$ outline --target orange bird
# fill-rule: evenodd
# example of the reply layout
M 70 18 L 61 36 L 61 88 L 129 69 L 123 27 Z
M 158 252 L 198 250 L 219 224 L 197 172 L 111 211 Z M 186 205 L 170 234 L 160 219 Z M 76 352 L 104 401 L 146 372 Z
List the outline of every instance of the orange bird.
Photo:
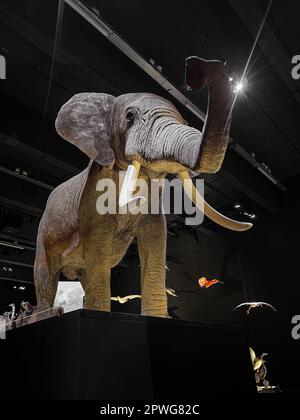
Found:
M 224 284 L 223 282 L 217 279 L 207 280 L 207 278 L 205 277 L 200 277 L 198 281 L 200 287 L 203 288 L 208 288 L 216 284 L 221 283 L 219 284 Z

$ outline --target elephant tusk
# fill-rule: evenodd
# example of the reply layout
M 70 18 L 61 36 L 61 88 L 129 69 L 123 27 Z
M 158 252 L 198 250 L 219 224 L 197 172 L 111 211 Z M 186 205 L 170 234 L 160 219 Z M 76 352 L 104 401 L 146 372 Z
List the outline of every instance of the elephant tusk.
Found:
M 128 205 L 135 205 L 140 199 L 140 203 L 145 202 L 145 197 L 139 196 L 133 196 L 136 186 L 141 164 L 137 161 L 133 160 L 131 165 L 128 166 L 124 179 L 121 189 L 119 197 L 119 207 L 122 208 Z
M 223 215 L 214 209 L 207 203 L 194 186 L 190 177 L 188 171 L 184 171 L 178 173 L 179 178 L 183 185 L 184 190 L 189 197 L 193 202 L 199 209 L 203 208 L 206 216 L 219 225 L 231 230 L 238 231 L 244 231 L 249 230 L 253 226 L 251 223 L 241 222 L 231 219 Z M 184 182 L 188 180 L 191 182 Z

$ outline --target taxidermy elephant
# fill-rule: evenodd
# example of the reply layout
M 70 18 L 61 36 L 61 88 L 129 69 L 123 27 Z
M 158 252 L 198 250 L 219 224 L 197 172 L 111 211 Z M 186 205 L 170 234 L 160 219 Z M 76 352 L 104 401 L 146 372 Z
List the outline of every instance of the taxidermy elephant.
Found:
M 100 179 L 112 179 L 118 186 L 120 171 L 128 170 L 121 190 L 116 193 L 130 202 L 137 178 L 150 183 L 150 179 L 161 179 L 168 173 L 177 174 L 182 181 L 188 178 L 189 171 L 213 173 L 219 170 L 227 147 L 230 125 L 231 88 L 227 71 L 220 61 L 207 61 L 194 56 L 186 59 L 186 83 L 194 92 L 207 85 L 210 91 L 209 103 L 203 133 L 194 128 L 188 126 L 176 108 L 168 101 L 154 94 L 144 93 L 125 94 L 118 97 L 100 93 L 79 93 L 72 97 L 60 110 L 56 120 L 56 131 L 66 140 L 75 145 L 92 160 L 84 171 L 59 186 L 51 193 L 39 226 L 34 273 L 38 305 L 42 307 L 53 306 L 59 276 L 61 272 L 70 279 L 80 278 L 86 296 L 84 308 L 109 312 L 111 307 L 110 278 L 110 269 L 119 263 L 133 239 L 137 238 L 141 267 L 142 315 L 168 317 L 165 281 L 166 224 L 164 214 L 99 214 L 96 210 L 96 203 L 99 196 L 96 186 Z M 239 231 L 248 229 L 253 225 L 232 220 L 222 215 L 204 202 L 204 211 L 207 216 L 224 227 Z M 199 193 L 192 186 L 187 193 L 195 203 L 199 198 Z M 130 196 L 123 195 L 125 190 Z

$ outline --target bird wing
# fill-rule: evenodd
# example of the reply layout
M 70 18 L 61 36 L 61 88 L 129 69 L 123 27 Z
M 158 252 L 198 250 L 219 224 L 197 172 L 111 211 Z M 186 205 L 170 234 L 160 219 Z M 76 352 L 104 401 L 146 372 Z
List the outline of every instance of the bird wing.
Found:
M 124 298 L 127 298 L 127 300 L 132 300 L 133 299 L 140 298 L 141 300 L 141 295 L 135 294 L 137 295 L 129 295 Z
M 251 359 L 251 360 L 254 367 L 254 363 L 256 359 L 256 355 L 254 350 L 250 347 L 249 348 Z
M 175 290 L 171 288 L 166 288 L 166 293 L 174 297 L 178 297 L 178 295 L 177 295 Z
M 211 279 L 213 280 L 208 280 L 207 282 L 207 286 L 206 286 L 207 288 L 210 287 L 215 284 L 222 284 L 224 283 L 217 279 Z
M 264 302 L 260 302 L 261 305 L 265 305 L 265 306 L 269 307 L 276 312 L 277 312 L 276 308 L 272 305 L 268 303 Z
M 250 302 L 245 302 L 243 303 L 242 303 L 235 307 L 234 310 L 238 309 L 244 306 L 251 306 L 252 303 Z

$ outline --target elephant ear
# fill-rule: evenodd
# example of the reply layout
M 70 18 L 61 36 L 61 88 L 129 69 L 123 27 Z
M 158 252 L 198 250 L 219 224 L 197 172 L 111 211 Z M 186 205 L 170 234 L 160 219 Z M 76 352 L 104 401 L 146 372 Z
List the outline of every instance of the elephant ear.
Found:
M 66 103 L 62 107 L 59 112 L 55 122 L 55 126 L 58 134 L 66 140 L 75 145 L 91 159 L 104 166 L 109 166 L 114 162 L 115 154 L 111 144 L 111 113 L 115 99 L 114 96 L 100 93 L 80 93 L 75 95 Z

